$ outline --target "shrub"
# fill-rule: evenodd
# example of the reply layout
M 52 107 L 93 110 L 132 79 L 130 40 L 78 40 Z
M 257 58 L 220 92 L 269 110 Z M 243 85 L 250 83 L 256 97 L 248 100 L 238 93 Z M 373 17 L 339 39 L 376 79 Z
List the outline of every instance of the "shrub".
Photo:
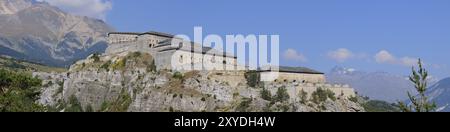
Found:
M 260 93 L 261 94 L 261 98 L 268 101 L 272 101 L 272 95 L 270 91 L 264 88 L 263 88 Z
M 125 68 L 127 59 L 125 58 L 118 60 L 117 62 L 113 64 L 112 68 L 115 70 L 124 69 Z
M 96 53 L 94 54 L 89 58 L 91 59 L 95 62 L 100 62 L 100 59 L 99 54 Z
M 103 112 L 125 112 L 129 109 L 128 108 L 132 102 L 132 99 L 130 95 L 124 90 L 122 90 L 120 94 L 114 101 L 110 102 L 103 102 L 101 110 Z
M 90 105 L 89 105 L 85 108 L 85 112 L 95 112 L 92 106 Z
M 353 102 L 356 103 L 358 103 L 358 97 L 356 96 L 351 96 L 353 97 L 349 97 L 348 99 Z
M 300 103 L 305 104 L 306 104 L 308 100 L 307 101 L 308 97 L 308 93 L 302 89 L 299 93 L 298 95 L 300 102 Z
M 110 59 L 109 61 L 106 62 L 100 66 L 101 69 L 105 69 L 105 70 L 109 71 L 109 68 L 112 63 Z
M 45 107 L 35 102 L 38 100 L 40 93 L 40 89 L 42 80 L 35 78 L 31 77 L 31 75 L 18 72 L 9 71 L 0 69 L 0 112 L 40 112 L 45 111 Z
M 207 100 L 205 99 L 207 98 L 203 97 L 202 96 L 201 101 L 205 102 Z
M 319 88 L 314 92 L 312 93 L 311 97 L 311 101 L 317 104 L 319 104 L 325 101 L 329 98 L 334 101 L 335 99 L 336 101 L 335 93 L 332 91 L 328 89 L 325 90 L 321 88 Z
M 245 73 L 245 77 L 247 81 L 247 85 L 251 87 L 256 87 L 260 82 L 260 74 L 256 71 L 249 71 Z
M 183 74 L 179 72 L 175 72 L 173 75 L 173 78 L 178 79 L 182 79 L 183 78 Z
M 70 96 L 68 101 L 67 102 L 65 112 L 83 112 L 83 110 L 81 104 L 75 95 L 71 95 L 73 96 Z
M 149 65 L 148 65 L 146 70 L 148 71 L 146 72 L 156 72 L 157 70 L 156 64 L 154 60 L 154 58 Z
M 288 101 L 288 100 L 290 97 L 288 93 L 287 92 L 286 86 L 285 88 L 284 86 L 279 88 L 278 88 L 277 92 L 274 98 L 276 102 L 283 102 Z
M 135 57 L 140 57 L 142 54 L 139 52 L 133 52 L 131 56 L 137 58 Z
M 251 102 L 252 104 L 252 99 L 248 98 L 244 98 L 243 101 L 242 100 L 236 109 L 237 112 L 248 112 L 248 107 L 249 109 Z

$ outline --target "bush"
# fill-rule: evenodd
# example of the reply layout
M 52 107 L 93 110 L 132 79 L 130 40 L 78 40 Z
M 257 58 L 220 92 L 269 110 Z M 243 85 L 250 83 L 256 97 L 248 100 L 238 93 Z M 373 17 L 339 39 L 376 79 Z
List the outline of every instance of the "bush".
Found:
M 131 96 L 126 91 L 122 90 L 121 93 L 114 101 L 110 102 L 103 102 L 101 110 L 103 112 L 125 112 L 127 111 L 129 107 L 132 102 Z
M 256 71 L 249 71 L 245 73 L 245 77 L 247 81 L 247 85 L 251 87 L 255 87 L 260 84 L 260 74 Z
M 101 69 L 105 69 L 105 70 L 109 71 L 109 68 L 112 63 L 110 59 L 109 61 L 106 62 L 100 66 Z
M 356 103 L 358 103 L 358 97 L 356 96 L 351 96 L 353 97 L 349 97 L 348 99 L 353 102 Z
M 95 61 L 93 62 L 100 62 L 100 59 L 99 54 L 96 53 L 94 54 L 89 58 L 93 60 Z
M 113 64 L 112 68 L 115 70 L 124 69 L 125 68 L 127 59 L 124 58 L 117 61 L 117 62 Z
M 154 58 L 149 65 L 148 65 L 146 70 L 148 71 L 146 72 L 156 72 L 157 70 L 156 64 L 154 60 Z
M 283 102 L 288 101 L 288 100 L 290 97 L 287 91 L 286 87 L 283 86 L 283 87 L 278 88 L 277 92 L 274 98 L 274 101 L 277 102 Z
M 34 78 L 27 74 L 0 69 L 0 112 L 38 112 L 45 111 L 45 107 L 37 103 L 36 102 L 40 95 L 40 89 L 42 80 Z
M 336 100 L 335 93 L 332 91 L 328 89 L 325 90 L 321 88 L 319 88 L 314 92 L 312 93 L 311 98 L 312 98 L 311 101 L 317 104 L 319 104 L 325 101 L 329 98 L 334 101 Z
M 249 112 L 248 109 L 249 108 L 251 103 L 252 103 L 252 99 L 248 98 L 244 98 L 242 102 L 241 100 L 241 102 L 236 109 L 237 112 Z
M 83 112 L 83 110 L 81 104 L 77 98 L 76 96 L 72 95 L 71 97 L 70 95 L 68 102 L 67 101 L 65 112 Z
M 260 93 L 261 94 L 261 98 L 268 101 L 272 101 L 272 95 L 270 91 L 264 88 L 263 88 Z
M 139 52 L 133 52 L 132 55 L 132 57 L 136 57 L 134 58 L 139 57 L 141 56 L 141 53 Z
M 299 93 L 298 95 L 300 102 L 300 103 L 305 104 L 309 101 L 307 100 L 308 98 L 308 93 L 302 89 Z
M 175 72 L 173 75 L 173 78 L 178 79 L 182 79 L 183 78 L 183 74 L 179 72 Z

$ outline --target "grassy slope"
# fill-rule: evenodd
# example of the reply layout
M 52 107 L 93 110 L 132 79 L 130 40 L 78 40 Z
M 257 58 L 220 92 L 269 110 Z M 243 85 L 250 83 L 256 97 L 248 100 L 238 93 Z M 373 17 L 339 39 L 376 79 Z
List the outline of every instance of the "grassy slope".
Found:
M 0 57 L 0 69 L 4 69 L 17 71 L 28 72 L 36 71 L 47 72 L 63 72 L 67 70 L 68 69 L 52 67 L 46 66 L 39 64 L 23 61 L 13 59 L 4 57 Z

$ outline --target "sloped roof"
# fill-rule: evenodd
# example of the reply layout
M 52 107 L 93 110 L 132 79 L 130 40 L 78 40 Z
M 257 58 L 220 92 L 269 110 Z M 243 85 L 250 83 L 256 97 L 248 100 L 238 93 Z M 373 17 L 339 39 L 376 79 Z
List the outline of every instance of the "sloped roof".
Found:
M 259 72 L 266 72 L 275 71 L 282 72 L 293 73 L 297 73 L 314 74 L 325 74 L 323 73 L 309 68 L 303 67 L 292 67 L 284 66 L 280 66 L 276 68 L 272 68 L 272 67 L 268 69 L 263 70 L 259 70 Z
M 181 50 L 190 52 L 206 54 L 217 55 L 223 54 L 224 57 L 229 57 L 236 58 L 236 56 L 227 52 L 223 53 L 224 52 L 210 47 L 205 47 L 200 45 L 193 42 L 190 42 L 190 45 L 182 45 L 185 47 L 172 47 L 171 40 L 172 39 L 164 41 L 163 41 L 158 44 L 155 48 L 160 48 L 160 52 L 171 50 Z M 162 48 L 165 47 L 167 48 Z
M 142 33 L 136 32 L 110 32 L 109 31 L 108 36 L 112 34 L 118 34 L 133 35 L 139 35 L 137 36 L 146 35 L 153 35 L 162 37 L 173 38 L 174 36 L 174 35 L 166 33 L 158 32 L 154 31 L 151 31 Z

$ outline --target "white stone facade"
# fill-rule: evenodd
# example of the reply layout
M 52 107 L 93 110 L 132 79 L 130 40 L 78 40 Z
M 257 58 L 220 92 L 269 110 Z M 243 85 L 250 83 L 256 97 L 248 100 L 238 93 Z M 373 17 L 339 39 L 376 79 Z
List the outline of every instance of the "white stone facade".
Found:
M 107 49 L 105 54 L 117 54 L 129 52 L 139 52 L 148 53 L 154 56 L 156 65 L 159 70 L 175 70 L 183 72 L 185 71 L 196 70 L 193 66 L 203 66 L 198 69 L 209 70 L 225 70 L 225 68 L 219 68 L 222 67 L 233 67 L 237 66 L 237 58 L 232 55 L 223 55 L 222 52 L 215 49 L 202 47 L 203 46 L 190 42 L 184 41 L 180 41 L 180 43 L 175 46 L 171 44 L 172 40 L 178 38 L 175 38 L 171 35 L 157 32 L 137 33 L 119 32 L 114 33 L 108 33 L 108 39 L 109 45 Z

